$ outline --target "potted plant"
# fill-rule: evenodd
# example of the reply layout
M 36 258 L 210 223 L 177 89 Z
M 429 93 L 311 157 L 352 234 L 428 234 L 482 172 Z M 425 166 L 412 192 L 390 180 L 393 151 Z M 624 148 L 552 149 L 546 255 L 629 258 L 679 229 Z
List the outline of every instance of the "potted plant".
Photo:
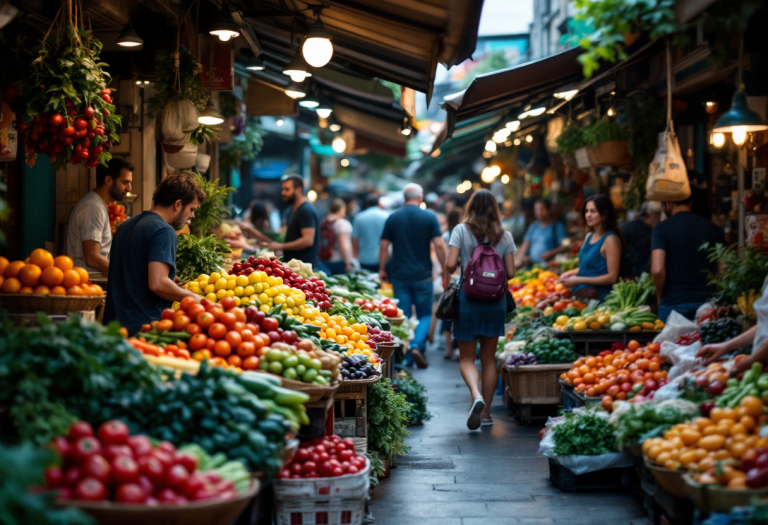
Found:
M 596 167 L 613 166 L 624 166 L 632 163 L 628 151 L 627 140 L 629 136 L 627 128 L 611 120 L 607 117 L 603 117 L 583 129 L 584 140 L 591 165 Z
M 735 245 L 727 247 L 720 244 L 711 246 L 706 242 L 700 249 L 707 250 L 709 263 L 718 263 L 721 270 L 717 275 L 710 274 L 708 284 L 716 289 L 715 300 L 719 305 L 729 306 L 734 304 L 738 305 L 741 313 L 749 319 L 755 320 L 756 315 L 753 307 L 755 300 L 759 298 L 765 276 L 768 271 L 768 257 L 760 248 L 753 246 L 745 246 L 740 254 Z
M 222 170 L 229 170 L 239 168 L 243 161 L 251 161 L 255 160 L 263 145 L 263 136 L 262 131 L 257 118 L 248 118 L 245 123 L 245 126 L 242 134 L 233 137 L 232 141 L 220 147 L 221 152 L 219 161 L 219 165 Z
M 565 164 L 570 167 L 576 167 L 582 169 L 589 167 L 589 160 L 585 150 L 584 130 L 574 120 L 570 120 L 556 140 L 558 152 L 563 155 Z
M 386 472 L 383 477 L 388 477 L 390 464 L 393 457 L 405 455 L 410 449 L 405 443 L 404 438 L 410 434 L 407 430 L 409 412 L 412 405 L 406 401 L 406 395 L 393 392 L 389 379 L 383 378 L 378 382 L 368 386 L 368 419 L 367 433 L 369 450 L 377 453 L 385 464 Z
M 219 178 L 212 181 L 198 173 L 192 173 L 192 177 L 204 193 L 206 197 L 195 212 L 195 216 L 190 223 L 190 230 L 192 234 L 202 238 L 220 226 L 223 220 L 229 216 L 229 211 L 227 208 L 227 200 L 230 192 L 235 191 L 234 188 L 222 185 Z

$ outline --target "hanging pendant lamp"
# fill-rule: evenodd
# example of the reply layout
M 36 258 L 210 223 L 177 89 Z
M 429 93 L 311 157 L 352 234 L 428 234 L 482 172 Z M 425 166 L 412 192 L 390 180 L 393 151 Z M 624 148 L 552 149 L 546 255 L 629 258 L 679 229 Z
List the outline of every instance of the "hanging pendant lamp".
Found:
M 117 40 L 117 45 L 124 47 L 131 48 L 135 48 L 143 46 L 144 42 L 136 32 L 132 26 L 131 22 L 128 22 L 123 29 L 120 35 Z
M 215 35 L 222 41 L 228 41 L 232 38 L 237 38 L 240 34 L 240 26 L 234 19 L 229 8 L 229 2 L 225 1 L 222 7 L 219 11 L 215 20 L 209 31 L 210 35 Z
M 198 123 L 211 126 L 220 124 L 224 122 L 224 118 L 218 111 L 212 98 L 209 98 L 205 108 L 203 112 L 198 117 Z
M 332 36 L 325 28 L 320 17 L 320 13 L 318 10 L 316 19 L 312 28 L 308 34 L 302 48 L 302 54 L 307 63 L 313 67 L 324 67 L 332 58 L 334 49 L 331 42 Z

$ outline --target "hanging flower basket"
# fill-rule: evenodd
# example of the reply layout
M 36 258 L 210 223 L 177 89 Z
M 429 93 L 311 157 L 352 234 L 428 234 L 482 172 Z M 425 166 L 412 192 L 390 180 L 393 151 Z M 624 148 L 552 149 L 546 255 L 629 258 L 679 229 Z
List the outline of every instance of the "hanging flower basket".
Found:
M 590 165 L 596 167 L 619 167 L 631 164 L 631 158 L 628 151 L 628 145 L 626 141 L 609 141 L 597 143 L 597 145 L 586 148 L 588 155 Z

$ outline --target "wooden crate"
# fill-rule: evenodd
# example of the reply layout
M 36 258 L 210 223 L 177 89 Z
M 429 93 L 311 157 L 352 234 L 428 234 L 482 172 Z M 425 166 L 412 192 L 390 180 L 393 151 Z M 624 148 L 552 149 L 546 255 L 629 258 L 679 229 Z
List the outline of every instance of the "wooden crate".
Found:
M 364 385 L 364 392 L 351 392 L 337 393 L 334 398 L 334 433 L 342 437 L 363 438 L 367 438 L 367 385 Z
M 507 378 L 509 395 L 514 403 L 523 405 L 534 404 L 560 404 L 562 397 L 559 381 L 559 376 L 570 369 L 573 364 L 567 363 L 565 364 L 543 365 L 527 365 L 515 367 L 504 367 Z

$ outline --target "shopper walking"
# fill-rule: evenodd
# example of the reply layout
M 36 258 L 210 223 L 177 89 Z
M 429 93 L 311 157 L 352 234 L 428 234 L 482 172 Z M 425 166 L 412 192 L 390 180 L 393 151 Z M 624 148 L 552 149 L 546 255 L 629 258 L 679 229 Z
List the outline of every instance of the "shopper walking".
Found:
M 143 324 L 159 319 L 162 311 L 186 297 L 191 297 L 198 301 L 198 295 L 179 286 L 174 282 L 177 241 L 176 231 L 181 230 L 194 216 L 196 210 L 205 198 L 205 194 L 188 174 L 178 173 L 162 180 L 155 190 L 152 208 L 128 220 L 117 230 L 112 245 L 112 254 L 108 277 L 106 305 L 103 319 L 105 324 L 116 319 L 132 335 L 138 332 Z
M 428 364 L 424 356 L 431 321 L 433 296 L 432 267 L 430 245 L 434 246 L 435 252 L 441 266 L 445 266 L 446 252 L 437 218 L 434 213 L 420 208 L 423 198 L 423 188 L 417 184 L 408 184 L 404 189 L 405 205 L 386 220 L 379 252 L 379 273 L 382 281 L 389 280 L 393 287 L 394 294 L 406 316 L 411 317 L 414 306 L 418 323 L 413 340 L 407 352 L 404 365 L 412 366 L 414 361 L 419 368 L 426 368 Z M 389 255 L 390 244 L 392 248 L 391 275 L 387 274 L 386 266 Z
M 441 331 L 445 339 L 445 346 L 444 359 L 448 359 L 459 360 L 458 344 L 452 338 L 452 321 L 441 320 Z M 457 208 L 450 211 L 447 215 L 447 230 L 443 235 L 443 239 L 446 245 L 449 245 L 452 233 L 461 221 L 461 209 Z M 449 275 L 447 282 L 450 284 L 455 275 Z
M 579 254 L 579 268 L 566 272 L 561 276 L 560 280 L 566 287 L 570 288 L 579 299 L 603 299 L 610 291 L 613 284 L 617 282 L 620 270 L 623 239 L 621 231 L 617 224 L 615 209 L 610 199 L 604 195 L 595 195 L 588 198 L 583 204 L 582 213 L 588 228 L 589 233 L 586 237 Z
M 329 206 L 329 214 L 321 224 L 320 247 L 319 256 L 322 263 L 326 265 L 333 275 L 342 274 L 352 269 L 352 251 L 351 240 L 352 226 L 346 218 L 346 203 L 340 198 L 335 198 Z
M 380 199 L 378 195 L 372 194 L 365 199 L 366 209 L 355 216 L 353 221 L 352 240 L 353 252 L 363 269 L 378 273 L 379 269 L 379 253 L 382 236 L 386 221 L 389 215 L 380 204 Z
M 625 222 L 620 226 L 625 242 L 622 254 L 621 276 L 630 279 L 635 279 L 643 273 L 650 272 L 651 244 L 653 228 L 659 223 L 661 216 L 661 203 L 653 201 L 645 201 L 642 206 L 639 217 L 632 221 Z
M 672 311 L 676 311 L 689 319 L 694 319 L 697 310 L 714 292 L 713 288 L 707 284 L 707 271 L 717 274 L 717 265 L 708 261 L 707 252 L 699 249 L 706 241 L 712 245 L 724 242 L 724 236 L 721 230 L 711 222 L 691 212 L 692 197 L 681 201 L 663 203 L 664 212 L 669 218 L 654 227 L 652 239 L 651 272 L 656 289 L 659 307 L 658 318 L 665 322 Z
M 519 267 L 530 264 L 543 264 L 557 254 L 568 250 L 568 247 L 562 246 L 562 241 L 568 236 L 564 226 L 561 222 L 553 220 L 551 203 L 545 199 L 538 199 L 534 205 L 534 214 L 537 220 L 530 224 L 524 236 L 524 240 L 516 256 L 516 262 Z
M 469 430 L 475 430 L 481 425 L 493 425 L 490 410 L 497 383 L 496 350 L 499 337 L 503 336 L 506 311 L 506 297 L 493 301 L 468 300 L 466 296 L 463 276 L 459 288 L 459 314 L 453 325 L 453 334 L 459 345 L 461 374 L 470 391 L 472 402 L 467 423 Z M 453 231 L 449 245 L 449 251 L 445 269 L 445 281 L 456 270 L 460 260 L 462 276 L 473 256 L 473 252 L 481 243 L 492 246 L 502 259 L 506 274 L 504 282 L 515 275 L 514 251 L 515 245 L 511 234 L 503 229 L 498 205 L 492 193 L 487 190 L 481 190 L 473 194 L 466 206 L 462 222 Z M 482 391 L 478 386 L 479 374 L 475 363 L 478 341 L 480 345 L 480 358 L 482 370 Z

